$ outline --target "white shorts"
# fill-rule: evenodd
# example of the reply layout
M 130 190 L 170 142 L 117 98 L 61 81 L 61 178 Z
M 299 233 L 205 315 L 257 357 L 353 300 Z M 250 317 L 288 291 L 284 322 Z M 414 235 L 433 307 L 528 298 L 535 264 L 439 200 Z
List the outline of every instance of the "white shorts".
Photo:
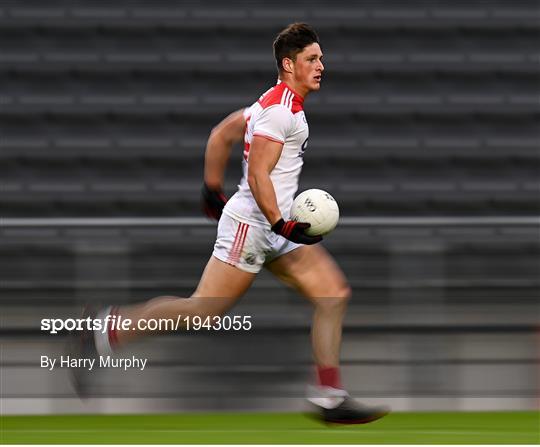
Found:
M 273 260 L 282 255 L 302 246 L 272 232 L 270 228 L 263 228 L 243 223 L 223 213 L 219 221 L 216 241 L 214 247 L 213 255 L 220 260 L 249 273 L 258 273 L 262 268 L 264 264 Z

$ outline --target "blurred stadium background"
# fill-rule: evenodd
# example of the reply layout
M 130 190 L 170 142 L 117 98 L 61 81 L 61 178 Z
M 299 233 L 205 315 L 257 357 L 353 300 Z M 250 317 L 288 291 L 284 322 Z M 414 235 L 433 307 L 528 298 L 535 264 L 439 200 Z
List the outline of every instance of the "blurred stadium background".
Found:
M 355 293 L 346 322 L 343 355 L 343 378 L 355 398 L 390 403 L 398 410 L 528 410 L 538 408 L 539 378 L 539 251 L 539 8 L 536 0 L 494 1 L 419 1 L 264 2 L 176 1 L 0 1 L 0 38 L 1 318 L 1 384 L 3 413 L 138 412 L 173 410 L 299 410 L 311 372 L 309 337 L 310 310 L 307 304 L 264 272 L 233 313 L 253 316 L 254 328 L 250 333 L 195 333 L 164 336 L 132 345 L 132 352 L 149 357 L 150 368 L 143 372 L 102 371 L 94 376 L 94 398 L 83 404 L 75 397 L 66 370 L 40 370 L 38 356 L 63 354 L 65 336 L 48 336 L 38 331 L 40 318 L 77 316 L 84 301 L 135 302 L 160 294 L 190 295 L 211 252 L 216 226 L 200 216 L 199 203 L 205 141 L 212 126 L 231 111 L 251 104 L 276 78 L 270 42 L 287 23 L 303 20 L 317 27 L 327 62 L 322 91 L 305 102 L 311 135 L 300 190 L 313 186 L 329 190 L 341 204 L 343 222 L 325 243 L 348 275 Z M 242 150 L 236 149 L 228 173 L 227 194 L 233 193 L 239 178 Z

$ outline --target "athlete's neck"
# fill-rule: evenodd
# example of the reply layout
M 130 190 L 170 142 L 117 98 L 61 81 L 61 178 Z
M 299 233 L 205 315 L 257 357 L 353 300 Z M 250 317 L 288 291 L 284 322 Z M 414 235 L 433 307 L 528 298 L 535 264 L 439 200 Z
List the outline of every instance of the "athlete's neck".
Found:
M 296 95 L 303 99 L 311 92 L 305 87 L 303 87 L 297 83 L 294 82 L 294 80 L 288 77 L 286 79 L 283 77 L 278 77 L 278 81 L 285 83 Z

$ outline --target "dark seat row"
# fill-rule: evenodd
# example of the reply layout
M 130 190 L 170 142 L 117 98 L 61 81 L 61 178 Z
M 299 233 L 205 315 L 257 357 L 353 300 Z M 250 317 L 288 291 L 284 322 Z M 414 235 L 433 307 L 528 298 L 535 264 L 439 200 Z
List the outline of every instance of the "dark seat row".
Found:
M 11 94 L 2 95 L 1 99 L 4 107 L 4 112 L 26 110 L 29 114 L 36 110 L 43 110 L 52 112 L 73 109 L 85 113 L 89 108 L 99 113 L 100 109 L 124 107 L 129 111 L 129 107 L 143 107 L 162 113 L 184 107 L 196 108 L 202 105 L 239 107 L 243 104 L 249 105 L 255 101 L 253 97 L 245 95 L 204 95 L 164 93 L 160 94 L 101 94 L 96 92 L 92 95 L 64 94 L 23 94 L 19 96 Z M 388 91 L 384 94 L 356 95 L 340 95 L 322 94 L 311 100 L 309 105 L 314 106 L 337 108 L 346 111 L 354 111 L 368 106 L 375 109 L 389 109 L 407 106 L 416 109 L 444 107 L 450 111 L 455 111 L 488 108 L 496 108 L 514 110 L 519 106 L 532 109 L 539 103 L 532 90 L 529 94 L 498 94 L 491 92 L 435 94 L 423 94 L 402 89 L 399 93 Z
M 469 138 L 464 136 L 456 137 L 432 137 L 422 138 L 396 135 L 391 137 L 350 138 L 339 136 L 310 140 L 308 159 L 312 161 L 319 159 L 379 160 L 380 164 L 391 159 L 413 164 L 427 160 L 450 160 L 461 159 L 482 160 L 489 159 L 492 165 L 494 162 L 509 163 L 517 159 L 534 160 L 538 158 L 539 138 L 519 136 L 509 137 Z M 71 160 L 75 159 L 118 160 L 134 160 L 147 158 L 177 160 L 198 160 L 202 158 L 207 138 L 176 138 L 159 136 L 129 137 L 111 138 L 107 136 L 97 137 L 101 129 L 97 129 L 93 136 L 86 137 L 80 136 L 51 138 L 35 136 L 3 137 L 0 141 L 0 159 L 29 159 L 35 162 L 42 160 Z
M 34 50 L 24 50 L 4 49 L 0 55 L 0 69 L 34 70 L 39 71 L 74 70 L 101 72 L 145 71 L 184 72 L 202 70 L 212 73 L 246 71 L 270 71 L 274 65 L 269 51 L 236 54 L 171 52 L 163 55 L 153 52 L 120 52 L 105 54 L 80 50 L 68 50 L 39 53 Z M 419 72 L 443 70 L 465 75 L 470 72 L 484 72 L 496 70 L 500 72 L 526 72 L 533 73 L 539 61 L 538 53 L 525 52 L 521 49 L 517 51 L 472 53 L 440 51 L 407 54 L 393 52 L 369 51 L 353 54 L 329 53 L 327 60 L 334 71 L 349 73 L 368 73 L 387 70 L 394 72 Z
M 116 98 L 115 102 L 109 102 L 111 98 L 92 98 L 79 104 L 73 104 L 70 97 L 38 99 L 32 103 L 5 104 L 0 111 L 1 116 L 16 116 L 33 114 L 44 115 L 74 115 L 83 116 L 108 114 L 140 116 L 142 112 L 151 117 L 157 115 L 181 115 L 189 113 L 202 115 L 215 114 L 223 115 L 252 103 L 252 96 L 232 95 L 217 99 L 213 97 L 205 97 L 198 105 L 195 98 L 185 98 L 172 104 L 165 99 L 159 102 L 137 103 L 133 97 Z M 396 98 L 387 102 L 375 97 L 353 102 L 328 102 L 315 110 L 310 114 L 365 114 L 385 116 L 397 115 L 408 118 L 416 114 L 428 114 L 437 116 L 483 114 L 499 116 L 508 116 L 533 113 L 537 107 L 530 97 L 516 97 L 516 100 L 506 100 L 500 97 L 488 98 L 473 98 L 450 102 L 423 101 L 419 98 Z
M 80 191 L 79 186 L 75 185 L 72 191 L 58 191 L 51 188 L 46 192 L 41 191 L 5 192 L 1 193 L 3 217 L 78 216 L 138 216 L 142 214 L 153 216 L 188 216 L 199 215 L 200 211 L 198 186 L 186 196 L 186 190 L 165 190 L 157 188 L 141 193 L 141 185 L 132 185 L 131 190 L 118 191 L 106 186 L 99 191 Z M 496 215 L 511 216 L 537 215 L 540 211 L 540 204 L 538 200 L 538 190 L 471 193 L 460 191 L 447 192 L 431 191 L 413 192 L 400 190 L 391 192 L 362 192 L 354 191 L 346 192 L 318 184 L 317 186 L 331 192 L 340 204 L 341 211 L 347 215 L 385 216 L 471 216 Z
M 373 28 L 380 27 L 401 26 L 405 23 L 416 26 L 451 26 L 465 21 L 477 27 L 496 26 L 502 21 L 506 24 L 510 21 L 523 26 L 529 25 L 539 15 L 533 1 L 513 2 L 512 7 L 505 3 L 477 4 L 458 4 L 448 1 L 436 4 L 428 4 L 418 1 L 408 2 L 407 7 L 397 1 L 386 1 L 360 5 L 348 2 L 319 3 L 315 5 L 304 3 L 298 3 L 292 8 L 288 2 L 274 2 L 271 7 L 252 6 L 248 4 L 233 3 L 226 8 L 220 2 L 209 2 L 205 6 L 182 4 L 170 1 L 149 4 L 144 2 L 134 5 L 119 4 L 112 6 L 99 3 L 56 1 L 45 7 L 41 3 L 15 2 L 0 10 L 0 18 L 10 21 L 10 26 L 22 26 L 39 22 L 54 25 L 60 24 L 64 26 L 100 23 L 113 24 L 117 26 L 132 26 L 154 24 L 173 24 L 187 26 L 214 26 L 225 21 L 229 26 L 239 28 L 252 28 L 256 26 L 280 26 L 284 19 L 283 8 L 287 8 L 287 17 L 293 17 L 304 20 L 321 21 L 329 26 L 356 24 Z

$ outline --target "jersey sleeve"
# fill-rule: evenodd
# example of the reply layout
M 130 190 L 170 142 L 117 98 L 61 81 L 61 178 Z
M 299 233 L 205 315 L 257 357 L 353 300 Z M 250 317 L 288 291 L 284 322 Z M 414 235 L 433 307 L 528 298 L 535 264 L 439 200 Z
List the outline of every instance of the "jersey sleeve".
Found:
M 254 106 L 258 103 L 255 103 L 250 106 L 244 108 L 243 112 L 243 116 L 246 121 L 251 117 L 253 110 Z
M 280 105 L 274 105 L 262 110 L 254 126 L 253 131 L 253 136 L 259 136 L 284 144 L 293 127 L 294 121 L 293 116 L 290 110 L 284 106 Z

